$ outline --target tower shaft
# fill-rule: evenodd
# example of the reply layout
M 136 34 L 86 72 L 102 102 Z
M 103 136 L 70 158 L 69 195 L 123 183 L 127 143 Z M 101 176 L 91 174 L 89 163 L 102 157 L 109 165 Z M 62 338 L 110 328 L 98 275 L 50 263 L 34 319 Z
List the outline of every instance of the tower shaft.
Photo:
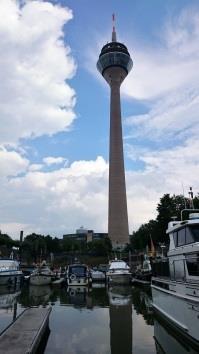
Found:
M 110 139 L 109 162 L 109 200 L 108 223 L 108 233 L 111 240 L 113 248 L 123 248 L 129 241 L 129 232 L 127 210 L 125 175 L 124 165 L 123 148 L 122 128 L 121 117 L 120 92 L 120 86 L 123 81 L 130 71 L 133 65 L 133 62 L 127 48 L 124 44 L 117 41 L 115 26 L 115 17 L 113 14 L 113 22 L 112 41 L 103 46 L 97 64 L 97 68 L 109 85 L 111 90 L 110 115 Z
M 110 106 L 110 138 L 109 161 L 109 202 L 108 225 L 108 233 L 114 247 L 123 245 L 129 242 L 129 233 L 128 222 L 127 207 L 126 192 L 125 175 L 123 151 L 122 125 L 121 120 L 120 88 L 121 83 L 126 75 L 123 69 L 117 67 L 107 69 L 107 74 L 108 74 L 111 93 Z

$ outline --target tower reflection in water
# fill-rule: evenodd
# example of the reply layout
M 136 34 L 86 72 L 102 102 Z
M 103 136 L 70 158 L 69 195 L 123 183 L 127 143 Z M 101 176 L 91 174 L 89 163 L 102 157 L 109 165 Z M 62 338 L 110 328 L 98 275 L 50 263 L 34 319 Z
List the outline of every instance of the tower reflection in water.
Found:
M 116 286 L 109 288 L 109 303 L 110 325 L 110 334 L 111 354 L 132 354 L 132 303 L 131 288 L 127 287 Z

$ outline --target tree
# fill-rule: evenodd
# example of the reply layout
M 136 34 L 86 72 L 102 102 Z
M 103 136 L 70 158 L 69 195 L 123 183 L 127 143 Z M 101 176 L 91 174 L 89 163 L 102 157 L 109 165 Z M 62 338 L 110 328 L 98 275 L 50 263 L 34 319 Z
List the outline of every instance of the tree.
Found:
M 166 233 L 169 221 L 171 221 L 174 216 L 179 220 L 181 219 L 181 211 L 186 208 L 190 208 L 190 199 L 186 198 L 181 195 L 176 195 L 170 196 L 170 194 L 165 194 L 161 197 L 157 207 L 157 215 L 156 220 L 151 220 L 147 223 L 141 225 L 139 229 L 135 232 L 133 232 L 131 239 L 131 245 L 132 249 L 142 250 L 146 248 L 147 245 L 150 245 L 150 241 L 151 237 L 156 247 L 160 243 L 164 243 L 169 244 L 169 239 Z M 194 206 L 195 208 L 199 208 L 199 199 L 198 194 L 193 200 Z M 185 218 L 188 218 L 188 213 L 185 213 Z

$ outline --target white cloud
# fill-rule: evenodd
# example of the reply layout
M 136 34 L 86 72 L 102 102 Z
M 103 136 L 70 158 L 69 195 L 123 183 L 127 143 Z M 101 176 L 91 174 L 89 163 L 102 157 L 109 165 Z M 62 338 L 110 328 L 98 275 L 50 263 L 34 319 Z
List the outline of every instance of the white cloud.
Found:
M 183 182 L 186 195 L 190 185 L 196 194 L 199 190 L 198 176 L 199 170 L 198 147 L 199 121 L 198 117 L 199 107 L 199 56 L 198 52 L 199 32 L 199 8 L 194 8 L 185 9 L 178 17 L 172 18 L 166 23 L 164 29 L 159 35 L 159 44 L 150 47 L 135 46 L 133 51 L 135 66 L 132 72 L 123 84 L 123 93 L 144 102 L 145 106 L 148 107 L 148 113 L 138 116 L 132 116 L 125 120 L 129 130 L 126 139 L 126 147 L 128 156 L 133 160 L 143 163 L 143 167 L 138 171 L 128 173 L 127 181 L 130 187 L 128 191 L 129 205 L 129 216 L 134 222 L 134 228 L 145 221 L 155 217 L 158 200 L 165 193 L 183 194 L 182 185 Z
M 54 235 L 62 236 L 63 233 L 72 232 L 82 224 L 91 229 L 107 231 L 107 178 L 108 166 L 102 157 L 98 157 L 95 161 L 77 161 L 68 166 L 51 172 L 29 171 L 23 175 L 7 180 L 4 184 L 0 186 L 1 198 L 1 225 L 2 231 L 13 230 L 15 224 L 15 230 L 14 235 L 18 236 L 19 225 L 23 225 L 26 232 L 34 232 L 50 233 Z
M 50 172 L 26 170 L 26 162 L 14 171 L 16 175 L 19 171 L 24 173 L 12 178 L 4 179 L 0 186 L 1 200 L 0 212 L 2 217 L 0 227 L 3 232 L 12 232 L 12 236 L 19 236 L 19 231 L 22 227 L 26 234 L 33 231 L 45 234 L 49 233 L 61 237 L 63 233 L 74 232 L 81 225 L 93 230 L 107 232 L 108 212 L 108 165 L 102 156 L 93 161 L 76 161 L 69 165 Z M 199 143 L 191 140 L 182 147 L 156 152 L 143 151 L 141 158 L 146 167 L 141 171 L 128 171 L 126 175 L 129 222 L 129 231 L 135 230 L 142 223 L 156 217 L 156 205 L 163 193 L 173 193 L 178 194 L 182 193 L 182 181 L 186 192 L 191 184 L 196 193 L 199 189 L 198 177 L 199 171 L 199 158 L 197 152 L 199 148 Z M 131 156 L 131 150 L 129 150 L 129 156 Z M 133 150 L 132 158 L 135 158 Z M 13 161 L 9 160 L 11 166 Z
M 164 42 L 149 49 L 140 45 L 133 48 L 135 67 L 123 87 L 123 92 L 130 97 L 142 100 L 148 107 L 148 113 L 142 116 L 128 117 L 127 122 L 134 144 L 128 143 L 128 156 L 133 160 L 139 160 L 144 166 L 141 170 L 128 172 L 126 177 L 130 231 L 156 215 L 156 205 L 163 193 L 182 194 L 182 181 L 186 192 L 191 185 L 195 193 L 199 191 L 198 175 L 199 171 L 198 151 L 199 147 L 198 139 L 199 127 L 198 121 L 199 103 L 199 63 L 198 59 L 199 21 L 198 11 L 186 10 L 173 23 L 172 19 L 164 28 Z M 64 233 L 72 232 L 81 225 L 99 231 L 107 231 L 107 217 L 108 165 L 101 156 L 94 161 L 76 161 L 69 165 L 61 167 L 57 163 L 63 163 L 63 157 L 54 158 L 49 156 L 43 159 L 43 164 L 31 164 L 24 156 L 23 152 L 9 151 L 2 149 L 0 153 L 4 173 L 0 187 L 1 198 L 2 202 L 0 208 L 2 231 L 10 231 L 17 235 L 22 226 L 26 232 L 49 233 L 60 236 Z M 60 83 L 65 76 L 69 78 L 74 71 L 74 63 L 65 75 L 65 61 L 69 60 L 70 55 L 65 58 L 59 68 L 54 66 L 53 58 L 58 58 L 42 54 L 42 62 L 38 59 L 39 67 L 44 75 L 34 75 L 35 71 L 30 68 L 30 78 L 24 74 L 24 64 L 21 71 L 25 81 L 18 81 L 23 89 L 21 96 L 10 95 L 12 105 L 4 107 L 10 116 L 12 112 L 11 129 L 4 120 L 0 130 L 6 141 L 14 142 L 22 136 L 39 135 L 44 133 L 51 134 L 64 128 L 61 122 L 56 115 L 59 104 L 60 91 L 52 90 L 50 84 L 56 77 L 60 77 Z M 31 41 L 29 54 L 37 53 L 49 43 L 47 39 L 58 45 L 58 52 L 65 53 L 62 41 L 56 41 L 61 32 L 61 27 L 69 12 L 46 3 L 30 2 L 25 6 L 36 6 L 47 6 L 47 12 L 41 7 L 39 14 L 38 31 L 42 30 L 40 34 L 34 26 L 34 18 L 23 23 L 27 30 L 24 35 L 19 31 L 20 35 L 13 33 L 13 28 L 20 27 L 25 18 L 25 12 L 19 20 L 12 8 L 14 1 L 2 1 L 6 10 L 9 3 L 9 16 L 12 26 L 3 30 L 3 24 L 0 24 L 0 38 L 4 44 L 2 32 L 5 31 L 6 40 L 15 38 L 17 45 L 20 43 L 17 53 L 27 53 L 27 42 Z M 12 66 L 12 57 L 13 49 L 11 44 L 8 64 L 1 67 L 9 74 Z M 34 100 L 29 102 L 29 114 L 21 114 L 21 107 L 26 107 L 26 95 L 29 99 L 32 93 Z M 49 108 L 50 113 L 53 105 L 52 121 L 41 108 L 44 102 Z M 49 172 L 41 171 L 45 164 L 49 165 L 53 163 L 57 169 Z M 73 93 L 69 94 L 68 106 L 73 110 Z M 33 85 L 35 77 L 41 81 L 41 91 L 38 84 Z M 29 81 L 34 89 L 29 91 L 29 86 L 23 84 Z M 37 94 L 40 99 L 35 109 L 35 103 Z M 12 92 L 12 87 L 8 86 L 7 92 Z M 14 97 L 19 97 L 18 107 Z M 11 137 L 15 127 L 16 137 Z M 20 105 L 20 96 L 25 104 Z M 19 107 L 19 115 L 14 108 Z M 0 106 L 1 117 L 4 117 L 1 110 L 2 104 Z M 48 59 L 53 61 L 47 65 Z M 7 176 L 16 176 L 8 179 Z M 9 48 L 5 47 L 9 54 Z M 151 143 L 149 148 L 147 141 Z M 14 56 L 15 62 L 18 57 Z
M 39 136 L 45 134 L 51 134 L 68 129 L 75 117 L 75 114 L 73 110 L 75 102 L 75 93 L 65 80 L 70 79 L 75 73 L 76 66 L 70 52 L 70 48 L 64 43 L 63 36 L 63 25 L 69 21 L 73 16 L 71 10 L 54 5 L 49 2 L 33 1 L 26 2 L 24 6 L 20 7 L 19 1 L 11 0 L 1 0 L 0 5 L 1 18 L 0 29 L 0 49 L 1 53 L 0 62 L 1 81 L 0 96 L 0 114 L 1 118 L 0 141 L 1 144 L 18 142 L 20 138 Z
M 122 87 L 124 93 L 131 97 L 139 99 L 156 99 L 174 91 L 179 90 L 198 87 L 199 71 L 198 72 L 199 60 L 198 48 L 199 32 L 199 8 L 189 8 L 183 10 L 178 17 L 171 17 L 157 36 L 159 36 L 159 45 L 155 43 L 149 46 L 136 43 L 129 49 L 132 54 L 134 62 L 134 67 L 132 71 L 125 81 Z
M 31 164 L 29 167 L 29 171 L 38 171 L 42 169 L 43 167 L 43 165 L 41 164 Z
M 44 163 L 49 166 L 55 164 L 61 164 L 65 162 L 66 165 L 67 163 L 67 159 L 62 157 L 52 157 L 48 156 L 50 157 L 45 157 L 43 160 Z
M 21 173 L 26 172 L 27 168 L 29 164 L 29 161 L 18 153 L 14 151 L 8 151 L 4 148 L 0 148 L 0 167 L 1 165 L 0 172 L 0 179 L 3 178 L 7 179 L 7 177 L 12 176 L 16 176 Z

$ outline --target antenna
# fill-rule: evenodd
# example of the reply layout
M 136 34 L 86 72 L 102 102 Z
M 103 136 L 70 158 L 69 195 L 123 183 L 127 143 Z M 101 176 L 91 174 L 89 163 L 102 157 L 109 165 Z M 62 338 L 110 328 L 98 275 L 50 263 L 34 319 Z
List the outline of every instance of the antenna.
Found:
M 115 15 L 113 12 L 112 17 L 112 42 L 116 42 L 117 41 L 116 37 L 115 24 Z
M 190 187 L 190 191 L 188 193 L 190 197 L 190 205 L 193 210 L 194 208 L 193 195 L 192 187 Z
M 183 196 L 184 200 L 184 204 L 185 210 L 187 208 L 185 195 L 184 191 L 184 187 L 183 182 L 181 182 L 182 186 Z

